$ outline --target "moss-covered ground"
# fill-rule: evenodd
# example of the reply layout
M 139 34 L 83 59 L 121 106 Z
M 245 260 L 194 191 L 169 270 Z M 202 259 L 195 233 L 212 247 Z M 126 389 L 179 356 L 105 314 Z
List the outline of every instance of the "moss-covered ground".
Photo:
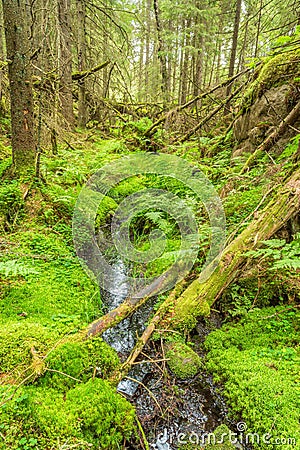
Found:
M 84 183 L 101 165 L 137 150 L 127 146 L 124 140 L 103 140 L 96 130 L 91 138 L 87 133 L 79 132 L 72 137 L 75 149 L 60 147 L 58 155 L 43 154 L 41 161 L 42 179 L 33 183 L 27 180 L 13 181 L 4 173 L 10 163 L 10 149 L 1 144 L 0 176 L 4 175 L 0 189 L 1 258 L 0 263 L 0 378 L 1 384 L 0 449 L 37 450 L 66 448 L 116 450 L 136 432 L 134 407 L 119 395 L 109 381 L 110 375 L 119 365 L 118 355 L 99 338 L 83 342 L 77 338 L 77 333 L 102 314 L 102 305 L 98 287 L 88 276 L 79 263 L 73 248 L 71 222 L 76 199 Z M 285 289 L 289 280 L 296 280 L 300 272 L 288 266 L 278 272 L 264 261 L 272 259 L 272 253 L 264 257 L 258 285 L 252 272 L 251 282 L 243 280 L 231 287 L 226 293 L 223 314 L 229 322 L 208 337 L 205 345 L 208 352 L 206 367 L 214 376 L 227 399 L 233 417 L 243 419 L 251 431 L 262 433 L 270 431 L 277 437 L 296 437 L 297 423 L 297 343 L 299 339 L 298 312 L 293 306 L 296 296 L 295 289 Z M 291 143 L 277 162 L 276 168 L 268 166 L 269 158 L 263 158 L 248 174 L 238 175 L 244 161 L 231 162 L 232 136 L 230 132 L 225 138 L 206 139 L 204 144 L 213 156 L 199 156 L 198 144 L 194 141 L 168 150 L 194 163 L 209 177 L 223 197 L 230 235 L 242 230 L 252 218 L 256 208 L 264 206 L 270 187 L 285 177 L 291 166 L 291 158 L 297 146 L 297 140 Z M 136 219 L 136 231 L 132 233 L 132 239 L 141 250 L 148 249 L 148 234 L 157 226 L 167 235 L 166 254 L 146 267 L 137 264 L 133 271 L 156 275 L 171 265 L 179 245 L 179 232 L 171 218 L 152 212 Z M 95 227 L 106 226 L 117 206 L 128 194 L 147 187 L 161 188 L 165 186 L 159 177 L 142 176 L 130 179 L 116 187 L 98 212 Z M 201 369 L 202 361 L 181 341 L 175 344 L 167 342 L 170 370 L 182 379 L 192 377 Z M 205 213 L 185 186 L 169 180 L 169 188 L 186 200 L 195 213 L 201 233 L 201 247 L 192 276 L 200 271 L 210 239 Z M 231 448 L 229 443 L 212 448 Z M 269 287 L 261 288 L 264 279 Z

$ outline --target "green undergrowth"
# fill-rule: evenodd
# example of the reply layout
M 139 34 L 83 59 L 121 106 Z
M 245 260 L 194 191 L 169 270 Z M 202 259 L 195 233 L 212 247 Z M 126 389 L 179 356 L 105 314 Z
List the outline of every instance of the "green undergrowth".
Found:
M 205 344 L 208 351 L 206 369 L 213 373 L 215 382 L 223 384 L 222 392 L 229 404 L 232 416 L 246 423 L 248 432 L 257 433 L 261 435 L 271 432 L 272 438 L 293 438 L 297 440 L 298 445 L 284 445 L 279 448 L 299 448 L 300 440 L 298 424 L 299 398 L 299 350 L 298 346 L 300 333 L 299 324 L 300 312 L 291 306 L 280 306 L 261 309 L 255 309 L 250 312 L 237 323 L 226 324 L 219 330 L 212 332 L 207 338 Z M 261 443 L 253 445 L 255 449 L 275 449 L 279 446 Z
M 5 439 L 5 443 L 0 442 L 0 448 L 4 450 L 8 448 L 19 450 L 50 448 L 77 448 L 82 450 L 89 449 L 116 450 L 120 449 L 125 439 L 130 437 L 135 429 L 135 414 L 134 409 L 129 402 L 116 393 L 107 381 L 96 378 L 77 385 L 64 393 L 54 388 L 46 387 L 26 386 L 21 389 L 12 401 L 8 402 L 1 408 L 0 425 L 1 434 Z

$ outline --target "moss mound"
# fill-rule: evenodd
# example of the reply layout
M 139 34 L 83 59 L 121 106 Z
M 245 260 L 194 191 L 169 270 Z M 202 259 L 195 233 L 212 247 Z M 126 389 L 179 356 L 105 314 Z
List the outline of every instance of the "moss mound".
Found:
M 168 349 L 166 353 L 166 358 L 170 360 L 168 360 L 168 365 L 171 370 L 177 378 L 184 379 L 189 378 L 195 376 L 200 369 L 202 365 L 202 361 L 198 354 L 193 351 L 190 347 L 181 343 L 177 342 L 169 345 Z
M 83 341 L 75 342 L 71 340 L 61 345 L 52 351 L 46 359 L 45 363 L 48 370 L 40 381 L 42 385 L 53 387 L 57 389 L 65 391 L 76 384 L 76 379 L 85 382 L 95 374 L 105 377 L 111 373 L 119 364 L 119 360 L 116 351 L 114 350 L 99 337 Z
M 129 439 L 134 430 L 135 411 L 128 401 L 118 395 L 108 382 L 97 378 L 83 383 L 68 391 L 66 395 L 53 389 L 32 387 L 25 387 L 17 398 L 5 404 L 2 408 L 0 423 L 1 431 L 6 440 L 4 448 L 18 449 L 22 448 L 60 448 L 64 443 L 67 448 L 113 450 L 120 449 L 125 438 Z
M 278 307 L 252 311 L 237 324 L 225 325 L 219 330 L 212 332 L 206 339 L 206 346 L 209 352 L 207 358 L 207 369 L 213 373 L 215 381 L 224 383 L 224 393 L 233 412 L 246 423 L 248 432 L 259 433 L 261 437 L 266 433 L 270 432 L 273 438 L 285 439 L 293 438 L 300 442 L 298 419 L 299 401 L 297 390 L 297 383 L 299 383 L 299 351 L 294 345 L 299 342 L 300 330 L 299 325 L 300 312 L 289 308 Z M 273 448 L 268 444 L 261 443 L 254 444 L 254 448 L 265 449 Z M 283 448 L 296 448 L 292 445 L 287 445 Z

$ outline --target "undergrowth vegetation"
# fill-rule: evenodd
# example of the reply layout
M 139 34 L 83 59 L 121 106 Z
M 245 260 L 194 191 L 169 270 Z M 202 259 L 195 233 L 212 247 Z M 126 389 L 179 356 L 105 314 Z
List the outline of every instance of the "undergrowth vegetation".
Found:
M 92 138 L 81 133 L 77 134 L 76 150 L 61 147 L 57 156 L 43 154 L 41 162 L 42 179 L 29 184 L 27 180 L 13 181 L 6 176 L 0 190 L 0 205 L 1 251 L 0 270 L 1 292 L 0 347 L 1 387 L 0 448 L 17 450 L 63 448 L 117 450 L 136 433 L 135 412 L 130 403 L 119 395 L 109 381 L 110 376 L 119 366 L 119 357 L 100 337 L 85 342 L 75 338 L 85 327 L 102 314 L 103 310 L 98 286 L 89 278 L 77 259 L 72 242 L 72 216 L 77 197 L 83 185 L 97 169 L 105 164 L 130 153 L 131 139 L 141 147 L 134 151 L 142 151 L 147 142 L 142 141 L 141 134 L 151 123 L 145 121 L 130 125 L 122 139 L 102 140 L 96 131 Z M 213 373 L 216 381 L 222 383 L 233 415 L 243 418 L 251 430 L 264 433 L 271 429 L 274 435 L 295 436 L 297 402 L 294 388 L 299 380 L 296 373 L 297 356 L 296 345 L 299 334 L 297 322 L 299 315 L 292 305 L 298 294 L 299 260 L 299 235 L 295 229 L 287 238 L 281 236 L 265 242 L 261 249 L 249 254 L 258 266 L 226 290 L 220 308 L 228 323 L 207 338 L 206 345 L 208 352 L 206 369 Z M 243 160 L 231 160 L 233 139 L 231 131 L 226 137 L 206 138 L 170 148 L 175 154 L 188 160 L 203 172 L 213 183 L 223 198 L 230 240 L 249 223 L 266 203 L 269 192 L 290 172 L 290 160 L 298 145 L 299 136 L 290 143 L 270 170 L 266 157 L 243 176 L 239 175 Z M 111 219 L 119 204 L 129 195 L 147 188 L 168 189 L 186 202 L 195 215 L 199 229 L 200 249 L 193 271 L 193 278 L 199 273 L 209 247 L 211 235 L 206 212 L 196 195 L 180 182 L 153 175 L 139 175 L 125 180 L 110 191 L 98 210 L 95 225 L 96 232 L 109 236 Z M 141 252 L 150 248 L 150 232 L 159 229 L 166 235 L 165 253 L 147 266 L 139 263 L 130 267 L 132 275 L 142 273 L 147 277 L 159 275 L 174 263 L 180 247 L 180 231 L 170 214 L 150 209 L 138 215 L 131 224 L 130 239 Z M 181 341 L 169 344 L 167 355 L 172 373 L 181 378 L 193 377 L 203 367 L 200 358 Z M 1 164 L 0 170 L 4 173 L 10 162 L 8 155 Z M 107 239 L 106 253 L 111 257 L 110 244 Z M 232 448 L 230 443 L 213 448 Z M 290 307 L 278 306 L 288 302 Z

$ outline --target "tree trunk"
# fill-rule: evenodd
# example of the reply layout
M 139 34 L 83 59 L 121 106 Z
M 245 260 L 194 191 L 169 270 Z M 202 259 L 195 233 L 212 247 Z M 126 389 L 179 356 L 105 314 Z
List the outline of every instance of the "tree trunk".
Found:
M 29 46 L 25 0 L 2 0 L 5 30 L 6 40 L 7 58 L 9 62 L 8 68 L 10 87 L 11 109 L 12 139 L 12 153 L 14 170 L 18 174 L 28 171 L 33 171 L 35 164 L 35 147 L 34 124 L 33 97 L 31 79 L 31 73 L 29 63 Z
M 230 58 L 229 70 L 228 74 L 228 78 L 232 77 L 234 74 L 235 62 L 237 49 L 238 37 L 240 20 L 241 10 L 241 6 L 242 0 L 236 0 L 236 5 L 235 18 L 233 34 L 232 39 L 232 44 Z M 227 96 L 230 94 L 232 85 L 228 85 L 226 94 Z
M 165 51 L 164 44 L 162 36 L 162 31 L 159 12 L 157 0 L 154 0 L 153 4 L 154 8 L 155 17 L 157 33 L 158 46 L 157 51 L 158 58 L 160 63 L 161 75 L 162 80 L 161 87 L 163 98 L 163 103 L 167 103 L 169 99 L 167 73 L 167 69 Z
M 72 87 L 72 42 L 71 35 L 70 12 L 70 0 L 58 0 L 58 18 L 59 24 L 60 46 L 60 58 L 59 65 L 60 77 L 59 96 L 62 115 L 68 125 L 73 127 L 74 121 Z
M 86 11 L 85 4 L 84 0 L 77 0 L 78 22 L 78 71 L 82 72 L 86 70 L 86 57 L 87 59 L 86 50 Z M 86 99 L 86 82 L 85 78 L 79 79 L 78 86 L 78 126 L 81 128 L 85 128 L 88 120 L 87 104 Z

